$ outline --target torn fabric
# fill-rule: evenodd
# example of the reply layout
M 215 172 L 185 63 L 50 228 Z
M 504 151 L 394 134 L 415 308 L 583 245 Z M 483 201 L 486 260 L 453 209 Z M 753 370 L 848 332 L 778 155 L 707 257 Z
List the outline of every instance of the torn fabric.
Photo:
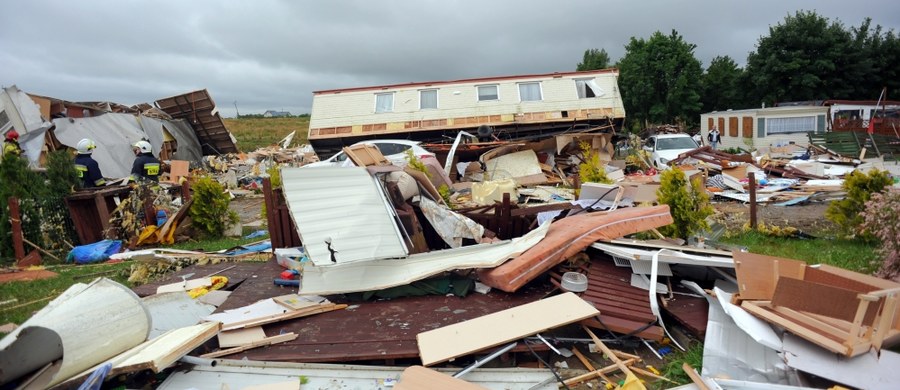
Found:
M 439 205 L 431 200 L 424 197 L 419 197 L 419 204 L 424 215 L 444 241 L 452 248 L 457 248 L 461 246 L 463 237 L 476 240 L 480 240 L 484 233 L 484 227 L 473 220 L 469 218 Z

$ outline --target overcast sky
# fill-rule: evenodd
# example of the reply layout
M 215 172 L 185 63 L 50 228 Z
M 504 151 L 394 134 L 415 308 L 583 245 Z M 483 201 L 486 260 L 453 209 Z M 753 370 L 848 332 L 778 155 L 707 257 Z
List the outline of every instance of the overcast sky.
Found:
M 91 1 L 4 0 L 0 18 L 0 85 L 16 85 L 26 92 L 75 101 L 112 101 L 129 105 L 207 88 L 225 117 L 235 116 L 234 101 L 242 114 L 284 109 L 295 114 L 310 112 L 312 91 L 373 85 L 563 71 L 573 71 L 587 48 L 603 48 L 617 62 L 631 37 L 648 38 L 655 30 L 668 34 L 673 28 L 697 47 L 694 54 L 706 67 L 714 56 L 728 55 L 742 66 L 762 35 L 798 10 L 811 10 L 847 26 L 859 26 L 867 16 L 886 29 L 900 30 L 900 1 L 770 1 L 675 1 L 671 0 L 497 1 L 280 1 L 276 0 L 216 1 L 175 0 L 135 1 L 125 0 Z

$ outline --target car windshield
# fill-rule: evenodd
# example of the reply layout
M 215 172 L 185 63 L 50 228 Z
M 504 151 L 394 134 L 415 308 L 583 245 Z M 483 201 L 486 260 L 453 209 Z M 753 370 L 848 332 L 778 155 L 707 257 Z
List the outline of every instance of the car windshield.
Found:
M 687 149 L 693 149 L 698 147 L 695 142 L 689 137 L 678 137 L 676 138 L 664 138 L 658 139 L 657 144 L 657 150 L 664 150 Z
M 381 152 L 385 156 L 397 154 L 402 153 L 411 148 L 410 145 L 391 143 L 378 143 L 374 144 Z

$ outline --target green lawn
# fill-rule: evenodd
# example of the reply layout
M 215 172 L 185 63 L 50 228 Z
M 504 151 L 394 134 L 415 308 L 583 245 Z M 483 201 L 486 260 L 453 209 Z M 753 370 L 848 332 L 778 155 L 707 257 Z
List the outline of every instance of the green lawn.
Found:
M 871 273 L 879 268 L 881 259 L 876 252 L 879 244 L 855 240 L 828 238 L 803 239 L 797 238 L 775 237 L 752 231 L 750 232 L 733 234 L 722 239 L 726 243 L 746 247 L 750 252 L 805 261 L 810 264 L 823 263 L 867 274 Z
M 0 301 L 14 299 L 18 301 L 0 306 L 0 326 L 9 322 L 20 324 L 72 285 L 76 283 L 87 283 L 98 277 L 104 277 L 112 279 L 128 287 L 135 287 L 132 283 L 128 282 L 132 261 L 112 264 L 73 265 L 69 264 L 45 266 L 47 270 L 58 273 L 57 277 L 33 281 L 17 281 L 0 284 Z M 266 239 L 268 236 L 250 239 L 234 238 L 228 238 L 200 241 L 189 241 L 166 247 L 178 249 L 195 250 L 211 252 L 251 243 Z

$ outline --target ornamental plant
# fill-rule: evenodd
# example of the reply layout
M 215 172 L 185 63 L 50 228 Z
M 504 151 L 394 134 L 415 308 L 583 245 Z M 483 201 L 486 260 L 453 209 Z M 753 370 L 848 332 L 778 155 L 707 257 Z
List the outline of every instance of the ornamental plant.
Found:
M 900 189 L 892 187 L 885 192 L 872 194 L 870 200 L 865 203 L 865 208 L 861 215 L 863 221 L 862 226 L 864 230 L 882 242 L 882 246 L 876 251 L 883 256 L 883 261 L 877 273 L 881 278 L 894 279 L 900 276 L 900 212 Z
M 845 176 L 842 188 L 847 193 L 844 199 L 832 202 L 826 210 L 825 217 L 836 224 L 845 235 L 861 235 L 865 238 L 866 234 L 861 228 L 864 219 L 861 214 L 865 207 L 865 203 L 869 201 L 873 193 L 881 192 L 892 183 L 891 177 L 887 171 L 872 170 L 867 174 L 856 170 Z
M 210 176 L 200 176 L 192 186 L 193 190 L 193 202 L 189 211 L 190 216 L 193 224 L 199 228 L 203 233 L 210 237 L 218 238 L 223 236 L 225 229 L 231 224 L 237 223 L 239 219 L 237 213 L 229 209 L 230 199 L 229 195 L 225 192 L 223 186 Z
M 674 222 L 659 229 L 661 233 L 669 237 L 678 237 L 686 240 L 695 234 L 709 228 L 705 218 L 713 214 L 713 209 L 709 204 L 709 197 L 703 188 L 699 179 L 693 181 L 689 186 L 685 173 L 679 169 L 673 168 L 661 172 L 661 184 L 657 192 L 658 202 L 669 206 Z
M 607 184 L 611 184 L 614 182 L 607 177 L 605 167 L 602 166 L 599 159 L 599 154 L 593 150 L 590 143 L 586 142 L 582 142 L 579 144 L 583 158 L 583 162 L 579 166 L 579 177 L 582 183 L 593 182 Z

